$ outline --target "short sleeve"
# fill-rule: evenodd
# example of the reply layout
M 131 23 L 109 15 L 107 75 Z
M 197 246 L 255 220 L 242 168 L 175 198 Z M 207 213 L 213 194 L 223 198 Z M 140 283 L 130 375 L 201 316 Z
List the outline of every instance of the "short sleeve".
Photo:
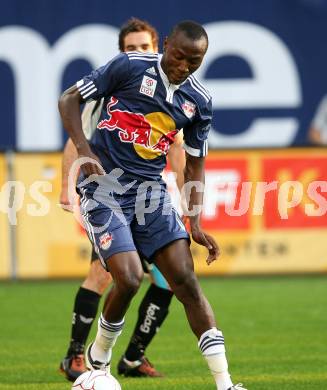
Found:
M 212 103 L 211 98 L 202 108 L 198 108 L 198 112 L 193 122 L 188 126 L 184 127 L 184 143 L 183 147 L 188 154 L 195 157 L 205 157 L 208 153 L 208 135 L 211 128 L 212 116 Z
M 87 140 L 90 140 L 97 126 L 99 118 L 100 118 L 102 108 L 103 106 L 104 100 L 103 98 L 101 99 L 96 101 L 92 101 L 85 104 L 81 117 L 82 121 L 82 128 L 85 136 Z
M 84 77 L 76 83 L 76 85 L 84 101 L 91 99 L 96 100 L 109 95 L 117 88 L 121 86 L 129 77 L 129 60 L 125 53 L 121 53 L 114 58 L 105 65 L 95 70 L 90 74 Z

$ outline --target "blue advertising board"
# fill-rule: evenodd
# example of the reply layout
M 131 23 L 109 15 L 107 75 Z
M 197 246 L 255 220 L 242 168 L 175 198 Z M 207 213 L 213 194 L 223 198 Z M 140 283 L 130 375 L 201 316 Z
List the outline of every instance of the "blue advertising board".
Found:
M 126 0 L 122 3 L 108 0 L 28 0 L 2 0 L 0 18 L 0 83 L 2 92 L 0 96 L 1 116 L 0 149 L 13 149 L 22 151 L 39 150 L 58 150 L 62 148 L 65 137 L 57 110 L 57 99 L 61 92 L 91 70 L 103 64 L 118 51 L 117 34 L 121 25 L 132 16 L 146 19 L 158 29 L 162 41 L 174 24 L 181 20 L 192 19 L 202 23 L 208 31 L 210 42 L 207 56 L 197 75 L 213 96 L 214 118 L 210 141 L 210 148 L 281 147 L 306 145 L 308 127 L 320 100 L 327 91 L 327 55 L 325 39 L 327 35 L 327 0 L 204 0 L 200 2 L 193 0 L 167 0 L 163 2 Z

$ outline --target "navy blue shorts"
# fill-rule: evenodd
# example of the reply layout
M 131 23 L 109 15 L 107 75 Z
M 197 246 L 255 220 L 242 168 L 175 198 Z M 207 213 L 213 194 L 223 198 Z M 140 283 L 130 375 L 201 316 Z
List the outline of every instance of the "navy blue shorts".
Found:
M 162 196 L 156 209 L 148 213 L 143 213 L 143 218 L 138 218 L 134 202 L 119 202 L 119 197 L 114 200 L 113 205 L 108 202 L 100 203 L 94 202 L 93 195 L 93 191 L 86 188 L 79 189 L 81 197 L 81 212 L 87 233 L 98 256 L 105 268 L 107 267 L 105 261 L 113 255 L 121 252 L 132 251 L 137 251 L 141 257 L 145 258 L 151 264 L 155 252 L 172 242 L 179 239 L 187 239 L 189 242 L 189 235 L 175 208 L 171 204 L 169 196 L 166 193 Z M 124 204 L 122 208 L 118 206 Z

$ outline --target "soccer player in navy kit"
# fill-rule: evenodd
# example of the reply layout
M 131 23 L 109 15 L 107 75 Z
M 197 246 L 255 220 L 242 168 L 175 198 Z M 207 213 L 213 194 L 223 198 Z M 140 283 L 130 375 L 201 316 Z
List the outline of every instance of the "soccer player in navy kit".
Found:
M 186 21 L 177 24 L 165 42 L 163 56 L 133 53 L 120 54 L 107 64 L 85 77 L 63 94 L 59 102 L 59 108 L 63 123 L 75 145 L 83 164 L 78 189 L 81 195 L 81 210 L 89 236 L 104 266 L 110 271 L 115 283 L 107 297 L 99 323 L 96 339 L 87 349 L 86 358 L 91 369 L 104 369 L 109 366 L 113 347 L 123 328 L 125 313 L 142 280 L 143 273 L 139 255 L 154 261 L 183 305 L 191 328 L 199 340 L 198 345 L 209 366 L 219 390 L 241 390 L 243 385 L 233 385 L 229 374 L 222 332 L 217 329 L 213 312 L 200 287 L 194 272 L 193 261 L 189 246 L 189 237 L 177 213 L 171 205 L 161 174 L 166 162 L 166 154 L 177 132 L 183 127 L 186 154 L 185 185 L 192 188 L 189 194 L 190 227 L 193 240 L 208 249 L 208 265 L 218 257 L 219 249 L 214 239 L 200 228 L 200 213 L 194 212 L 203 203 L 204 162 L 207 151 L 207 139 L 212 117 L 211 99 L 208 93 L 192 74 L 200 66 L 208 46 L 208 37 L 202 26 L 192 21 Z M 89 99 L 97 99 L 103 97 L 106 101 L 95 133 L 88 144 L 82 130 L 80 115 L 80 105 Z
M 148 271 L 151 279 L 151 283 L 139 307 L 137 320 L 134 331 L 124 354 L 117 365 L 119 374 L 127 376 L 146 376 L 157 377 L 162 376 L 149 361 L 145 356 L 146 349 L 165 320 L 173 294 L 164 278 L 156 266 L 152 265 Z M 67 379 L 73 381 L 86 370 L 84 359 L 84 347 L 96 315 L 100 298 L 107 288 L 111 281 L 110 275 L 101 265 L 97 253 L 93 250 L 89 272 L 76 294 L 75 298 L 70 342 L 66 355 L 60 364 L 60 369 L 65 375 Z M 130 18 L 122 27 L 119 34 L 119 48 L 121 52 L 133 51 L 154 53 L 158 51 L 158 34 L 154 27 L 145 21 L 135 18 Z M 62 189 L 60 197 L 60 201 L 65 209 L 71 210 L 68 194 L 68 178 L 71 167 L 77 156 L 77 152 L 70 138 L 66 144 L 64 149 L 62 167 Z M 103 99 L 87 102 L 82 114 L 83 131 L 89 140 L 96 128 L 103 103 Z M 182 148 L 182 137 L 178 137 L 169 151 L 169 159 L 173 173 L 177 171 L 177 183 L 180 190 L 183 184 L 183 169 L 185 165 L 185 154 Z M 150 321 L 148 314 L 150 310 L 152 314 Z M 144 264 L 145 270 L 148 265 Z

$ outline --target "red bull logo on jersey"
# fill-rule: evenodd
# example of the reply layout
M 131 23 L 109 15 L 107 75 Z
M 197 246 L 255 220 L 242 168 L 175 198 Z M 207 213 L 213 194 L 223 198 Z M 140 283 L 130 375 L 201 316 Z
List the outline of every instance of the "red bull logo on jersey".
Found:
M 111 97 L 110 101 L 107 106 L 107 111 L 109 118 L 104 120 L 100 121 L 97 128 L 101 130 L 106 129 L 110 131 L 118 130 L 118 136 L 122 142 L 126 142 L 138 144 L 142 145 L 147 146 L 149 145 L 149 141 L 151 129 L 151 126 L 145 118 L 143 114 L 138 113 L 134 113 L 127 111 L 123 111 L 118 109 L 114 110 L 111 108 L 118 103 L 118 99 Z
M 159 140 L 153 147 L 154 151 L 155 150 L 161 151 L 163 154 L 167 154 L 169 149 L 170 144 L 174 142 L 174 138 L 175 136 L 178 132 L 177 130 L 173 130 L 166 134 L 161 136 Z
M 118 131 L 118 135 L 121 142 L 128 143 L 133 143 L 136 153 L 141 157 L 145 159 L 153 159 L 167 153 L 171 144 L 174 142 L 174 138 L 178 131 L 174 120 L 168 115 L 162 112 L 156 112 L 144 115 L 140 113 L 134 113 L 126 110 L 114 109 L 112 108 L 118 104 L 118 98 L 112 97 L 107 105 L 107 109 L 108 119 L 101 120 L 97 127 L 99 130 Z
M 196 111 L 196 107 L 195 104 L 187 100 L 184 100 L 186 101 L 182 104 L 182 108 L 186 116 L 190 119 L 194 116 Z

